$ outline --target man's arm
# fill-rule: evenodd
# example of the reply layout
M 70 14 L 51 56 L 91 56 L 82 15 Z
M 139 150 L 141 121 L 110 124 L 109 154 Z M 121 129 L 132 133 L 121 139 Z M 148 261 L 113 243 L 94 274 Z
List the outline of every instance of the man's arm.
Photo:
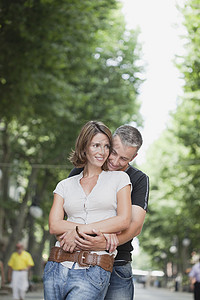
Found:
M 120 246 L 121 245 L 131 240 L 141 232 L 146 214 L 148 204 L 149 188 L 149 179 L 147 175 L 136 169 L 132 169 L 130 168 L 127 172 L 130 177 L 131 181 L 133 185 L 133 190 L 131 195 L 132 201 L 132 218 L 131 222 L 130 227 L 117 235 L 118 241 L 117 243 L 115 239 L 110 240 L 109 236 L 106 237 L 107 243 L 105 242 L 105 238 L 103 234 L 99 231 L 97 237 L 92 237 L 82 234 L 84 240 L 76 237 L 75 241 L 76 241 L 78 247 L 84 250 L 103 250 L 108 249 L 113 250 L 118 246 L 118 242 Z M 66 238 L 67 241 L 67 235 Z M 64 245 L 64 240 L 63 243 Z
M 61 245 L 65 251 L 73 252 L 76 246 L 75 241 L 75 226 L 78 226 L 81 233 L 93 234 L 93 229 L 107 233 L 118 232 L 118 231 L 127 229 L 130 225 L 132 215 L 131 214 L 131 208 L 130 185 L 128 184 L 120 189 L 117 193 L 117 215 L 104 220 L 95 222 L 90 224 L 79 224 L 68 221 L 63 219 L 64 213 L 63 207 L 64 199 L 59 195 L 55 193 L 54 198 L 53 204 L 50 212 L 49 219 L 49 225 L 50 233 L 58 235 L 64 233 L 62 232 L 70 231 L 71 237 L 69 241 L 64 235 L 64 244 L 61 240 Z
M 129 241 L 135 237 L 141 232 L 143 225 L 146 213 L 146 211 L 142 208 L 141 207 L 136 205 L 132 205 L 132 220 L 130 225 L 129 228 L 123 231 L 119 234 L 117 236 L 118 240 L 118 244 L 113 238 L 109 240 L 109 238 L 108 238 L 106 243 L 105 237 L 101 232 L 97 232 L 97 236 L 96 237 L 92 237 L 85 234 L 82 234 L 82 235 L 84 239 L 79 238 L 81 237 L 76 237 L 75 241 L 78 247 L 83 250 L 92 250 L 96 251 L 103 250 L 107 250 L 111 248 L 111 252 L 115 250 L 116 246 L 121 245 Z
M 121 234 L 117 235 L 118 240 L 112 237 L 106 236 L 107 241 L 106 243 L 105 236 L 99 231 L 97 232 L 97 236 L 93 237 L 83 234 L 82 235 L 84 239 L 82 239 L 76 236 L 75 240 L 78 247 L 84 250 L 102 250 L 109 249 L 113 251 L 118 245 L 121 245 L 131 240 L 141 232 L 146 214 L 148 204 L 149 190 L 149 180 L 148 176 L 139 170 L 130 168 L 127 173 L 129 176 L 133 186 L 132 195 L 131 193 L 132 203 L 132 219 L 129 228 L 121 232 Z M 62 245 L 66 242 L 63 240 Z M 67 234 L 65 237 L 67 241 Z
M 189 274 L 190 286 L 190 287 L 193 292 L 194 288 L 194 285 L 196 281 L 195 272 L 196 274 L 195 269 L 195 265 L 194 265 L 191 270 Z
M 118 235 L 117 236 L 119 241 L 119 245 L 121 245 L 129 241 L 138 235 L 139 235 L 142 229 L 144 221 L 146 215 L 146 211 L 142 208 L 141 207 L 136 205 L 132 205 L 132 220 L 130 225 L 129 228 L 123 231 Z
M 190 288 L 193 292 L 194 288 L 194 285 L 196 281 L 196 278 L 191 276 L 189 277 L 190 281 Z

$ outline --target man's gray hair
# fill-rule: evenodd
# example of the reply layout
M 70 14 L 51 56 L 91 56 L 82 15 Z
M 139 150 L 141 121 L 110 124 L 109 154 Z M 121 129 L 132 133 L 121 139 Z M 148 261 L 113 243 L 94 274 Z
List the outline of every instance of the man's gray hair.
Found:
M 118 127 L 114 133 L 112 137 L 119 136 L 120 139 L 123 145 L 124 144 L 126 146 L 137 147 L 137 150 L 139 150 L 142 145 L 143 141 L 141 133 L 140 134 L 139 130 L 132 126 L 128 125 L 123 125 L 119 127 Z

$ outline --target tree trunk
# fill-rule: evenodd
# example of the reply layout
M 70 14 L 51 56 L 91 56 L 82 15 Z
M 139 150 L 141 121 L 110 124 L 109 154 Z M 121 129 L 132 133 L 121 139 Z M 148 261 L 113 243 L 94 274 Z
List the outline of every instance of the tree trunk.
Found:
M 33 257 L 35 265 L 33 270 L 33 274 L 39 279 L 41 279 L 43 275 L 44 267 L 46 262 L 43 258 L 42 256 L 45 245 L 46 240 L 51 238 L 50 237 L 49 231 L 45 231 L 44 229 L 43 233 L 43 237 L 41 243 L 36 246 L 38 246 L 36 251 L 34 251 Z
M 0 203 L 2 203 L 0 206 L 0 243 L 1 241 L 3 245 L 4 243 L 4 239 L 7 238 L 5 231 L 5 211 L 3 205 L 3 203 L 7 202 L 9 197 L 9 166 L 7 165 L 10 159 L 9 148 L 8 143 L 9 145 L 9 139 L 7 131 L 7 124 L 5 124 L 5 126 L 2 132 L 2 161 L 3 163 L 1 167 L 1 175 L 2 179 L 0 179 Z
M 38 170 L 33 168 L 31 173 L 29 177 L 29 181 L 25 196 L 19 210 L 19 213 L 16 219 L 16 223 L 12 231 L 12 233 L 10 237 L 4 254 L 4 258 L 3 262 L 5 267 L 5 270 L 7 270 L 7 263 L 11 255 L 15 248 L 16 243 L 22 238 L 22 231 L 25 221 L 26 216 L 28 211 L 27 204 L 29 197 L 30 190 L 31 190 L 36 177 L 37 171 Z

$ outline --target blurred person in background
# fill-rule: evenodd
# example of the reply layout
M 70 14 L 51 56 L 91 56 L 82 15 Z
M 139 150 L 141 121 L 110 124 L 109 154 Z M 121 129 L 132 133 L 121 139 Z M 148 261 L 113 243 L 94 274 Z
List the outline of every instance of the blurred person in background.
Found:
M 191 289 L 194 293 L 194 300 L 200 300 L 200 258 L 199 258 L 197 263 L 193 266 L 189 274 Z
M 28 275 L 30 268 L 35 265 L 34 264 L 32 257 L 30 253 L 24 250 L 24 245 L 20 242 L 19 241 L 16 245 L 16 250 L 11 256 L 8 262 L 8 282 L 11 282 L 11 284 L 13 295 L 13 299 L 16 300 L 24 300 L 25 298 L 26 290 L 27 292 L 29 286 L 28 279 Z

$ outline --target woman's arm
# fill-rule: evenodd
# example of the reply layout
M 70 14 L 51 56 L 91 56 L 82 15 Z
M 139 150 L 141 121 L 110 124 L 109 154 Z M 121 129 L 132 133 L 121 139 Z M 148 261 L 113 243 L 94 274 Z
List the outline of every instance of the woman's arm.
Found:
M 115 233 L 126 229 L 129 227 L 131 220 L 131 188 L 129 184 L 118 191 L 117 196 L 117 216 L 106 219 L 102 221 L 96 222 L 90 224 L 84 225 L 79 225 L 79 229 L 80 233 L 82 232 L 86 233 L 85 229 L 90 231 L 88 233 L 94 233 L 92 229 L 98 230 L 104 233 Z
M 83 233 L 82 234 L 82 238 L 78 237 L 76 237 L 76 241 L 75 241 L 78 247 L 82 250 L 91 250 L 96 251 L 101 250 L 110 249 L 111 252 L 115 250 L 118 245 L 121 245 L 129 241 L 135 237 L 135 236 L 139 235 L 142 229 L 146 213 L 146 211 L 142 208 L 136 205 L 132 205 L 132 220 L 130 225 L 129 228 L 123 231 L 116 235 L 111 234 L 107 234 L 104 236 L 100 231 L 96 232 L 97 236 L 95 237 L 90 236 Z M 66 239 L 67 241 L 67 237 L 66 235 Z
M 73 230 L 78 224 L 79 228 L 79 231 L 85 233 L 92 234 L 94 228 L 97 232 L 99 230 L 104 233 L 109 233 L 118 232 L 126 229 L 129 227 L 131 220 L 131 203 L 130 188 L 129 184 L 118 191 L 117 196 L 117 216 L 101 221 L 88 224 L 80 224 L 72 222 L 65 220 L 63 220 L 64 216 L 64 212 L 63 208 L 64 200 L 60 195 L 54 193 L 54 201 L 50 212 L 49 219 L 49 227 L 50 233 L 58 235 L 63 233 L 69 230 Z
M 55 193 L 54 196 L 53 204 L 50 211 L 49 218 L 49 228 L 50 234 L 60 235 L 69 230 L 71 230 L 75 229 L 75 226 L 80 224 L 64 220 L 64 208 L 63 210 L 64 199 L 59 195 Z

